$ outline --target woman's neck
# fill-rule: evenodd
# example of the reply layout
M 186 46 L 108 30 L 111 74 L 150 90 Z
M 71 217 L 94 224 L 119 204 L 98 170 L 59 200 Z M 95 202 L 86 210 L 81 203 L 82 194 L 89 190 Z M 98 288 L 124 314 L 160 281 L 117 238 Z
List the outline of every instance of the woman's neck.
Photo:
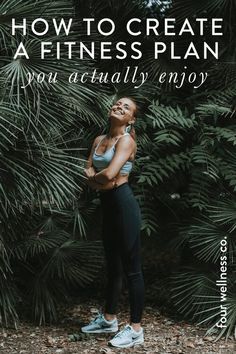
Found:
M 119 136 L 124 134 L 125 132 L 125 127 L 123 126 L 116 126 L 114 127 L 110 127 L 108 134 L 107 134 L 109 138 L 115 138 Z

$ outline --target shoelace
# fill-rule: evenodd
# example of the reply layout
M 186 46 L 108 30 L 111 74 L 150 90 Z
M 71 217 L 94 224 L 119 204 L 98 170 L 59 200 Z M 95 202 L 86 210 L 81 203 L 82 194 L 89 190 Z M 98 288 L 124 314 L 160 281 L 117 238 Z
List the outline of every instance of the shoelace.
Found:
M 92 324 L 95 322 L 96 324 L 97 320 L 98 320 L 102 318 L 102 313 L 100 313 L 89 323 Z
M 114 338 L 117 337 L 121 337 L 127 333 L 125 332 L 128 332 L 132 329 L 130 327 L 126 326 L 123 330 L 116 334 Z

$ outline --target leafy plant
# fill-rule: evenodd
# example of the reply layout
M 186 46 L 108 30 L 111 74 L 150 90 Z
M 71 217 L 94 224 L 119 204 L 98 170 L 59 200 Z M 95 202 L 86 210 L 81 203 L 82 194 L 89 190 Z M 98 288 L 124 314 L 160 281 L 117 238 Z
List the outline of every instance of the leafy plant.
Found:
M 137 137 L 137 154 L 130 180 L 134 193 L 141 207 L 143 238 L 157 237 L 168 252 L 171 246 L 180 262 L 176 271 L 165 281 L 172 288 L 171 295 L 177 311 L 197 322 L 207 325 L 210 333 L 217 329 L 215 325 L 219 317 L 220 297 L 215 283 L 219 272 L 220 241 L 227 237 L 228 277 L 228 292 L 225 304 L 228 310 L 227 326 L 219 332 L 219 336 L 232 334 L 235 323 L 236 306 L 235 273 L 235 191 L 236 187 L 235 120 L 235 52 L 233 18 L 234 2 L 214 0 L 194 2 L 187 0 L 163 1 L 62 1 L 21 1 L 10 0 L 0 3 L 0 43 L 1 47 L 0 72 L 0 283 L 0 323 L 6 325 L 17 324 L 19 304 L 24 300 L 31 309 L 32 316 L 41 324 L 56 320 L 58 303 L 67 299 L 74 285 L 79 290 L 91 283 L 98 274 L 103 262 L 102 247 L 98 239 L 100 234 L 99 201 L 95 192 L 84 184 L 83 168 L 94 138 L 108 129 L 107 111 L 113 101 L 122 96 L 130 96 L 136 99 L 142 107 L 135 126 Z M 118 40 L 130 43 L 132 38 L 127 38 L 124 24 L 132 17 L 142 18 L 155 17 L 162 23 L 163 17 L 172 16 L 179 23 L 185 16 L 194 19 L 197 15 L 212 18 L 223 17 L 225 25 L 221 43 L 222 49 L 218 62 L 198 60 L 189 62 L 189 70 L 198 72 L 206 70 L 210 73 L 209 80 L 197 91 L 187 84 L 179 91 L 169 83 L 162 85 L 156 80 L 160 72 L 180 71 L 183 63 L 170 62 L 166 53 L 161 60 L 154 60 L 152 48 L 155 38 L 140 38 L 144 55 L 139 62 L 139 69 L 150 73 L 149 80 L 137 90 L 130 84 L 68 83 L 68 75 L 72 72 L 90 72 L 95 69 L 112 73 L 123 70 L 127 66 L 138 65 L 133 59 L 106 61 L 88 58 L 78 62 L 77 58 L 67 59 L 63 49 L 60 61 L 53 56 L 43 61 L 39 55 L 40 39 L 30 32 L 24 40 L 30 55 L 29 59 L 12 59 L 20 40 L 20 35 L 12 36 L 10 30 L 12 16 L 19 24 L 25 16 L 29 22 L 41 15 L 49 21 L 53 17 L 74 18 L 70 40 L 84 40 L 86 36 L 81 24 L 82 18 L 93 16 L 97 19 L 109 17 L 116 21 L 117 31 L 109 38 L 114 45 Z M 34 81 L 25 88 L 29 72 L 37 77 L 39 73 L 58 72 L 59 78 L 57 84 L 41 83 Z M 89 40 L 99 43 L 105 39 L 93 29 Z M 187 35 L 177 43 L 181 51 L 189 40 Z M 55 34 L 50 27 L 47 39 L 55 41 Z M 206 33 L 206 41 L 211 42 L 213 38 Z M 57 40 L 65 41 L 63 35 Z

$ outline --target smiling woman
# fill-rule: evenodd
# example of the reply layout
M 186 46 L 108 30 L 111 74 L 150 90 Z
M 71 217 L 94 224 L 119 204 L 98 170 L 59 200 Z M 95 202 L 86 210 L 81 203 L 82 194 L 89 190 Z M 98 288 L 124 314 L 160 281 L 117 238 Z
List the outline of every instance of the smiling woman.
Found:
M 144 342 L 143 329 L 140 324 L 144 305 L 144 283 L 141 262 L 141 243 L 140 238 L 141 214 L 139 205 L 128 182 L 128 178 L 136 152 L 136 144 L 133 126 L 137 115 L 137 105 L 132 98 L 123 97 L 112 106 L 109 112 L 110 128 L 107 134 L 96 138 L 93 144 L 88 161 L 86 172 L 90 186 L 99 190 L 103 217 L 102 232 L 102 237 L 107 265 L 107 271 L 108 279 L 104 312 L 86 326 L 82 327 L 82 332 L 91 333 L 114 332 L 118 330 L 118 323 L 116 317 L 118 301 L 122 286 L 122 279 L 123 271 L 127 279 L 130 302 L 130 322 L 108 343 L 117 347 L 130 347 Z
M 93 180 L 102 185 L 112 181 L 116 183 L 116 187 L 121 184 L 128 181 L 128 174 L 131 170 L 136 151 L 136 145 L 133 125 L 136 119 L 137 105 L 130 98 L 120 98 L 111 108 L 109 113 L 110 129 L 107 134 L 96 138 L 92 147 L 87 166 L 89 168 L 93 166 L 94 171 L 93 176 Z M 100 151 L 97 150 L 99 146 Z

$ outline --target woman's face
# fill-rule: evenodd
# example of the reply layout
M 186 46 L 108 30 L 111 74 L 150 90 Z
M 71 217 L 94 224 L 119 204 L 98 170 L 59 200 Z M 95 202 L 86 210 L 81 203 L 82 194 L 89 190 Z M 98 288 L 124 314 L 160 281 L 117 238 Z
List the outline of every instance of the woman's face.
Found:
M 109 116 L 110 118 L 113 117 L 119 120 L 120 122 L 121 120 L 123 124 L 127 124 L 129 122 L 134 121 L 135 117 L 136 108 L 136 104 L 131 100 L 127 98 L 121 98 L 112 106 L 110 112 L 109 111 Z

